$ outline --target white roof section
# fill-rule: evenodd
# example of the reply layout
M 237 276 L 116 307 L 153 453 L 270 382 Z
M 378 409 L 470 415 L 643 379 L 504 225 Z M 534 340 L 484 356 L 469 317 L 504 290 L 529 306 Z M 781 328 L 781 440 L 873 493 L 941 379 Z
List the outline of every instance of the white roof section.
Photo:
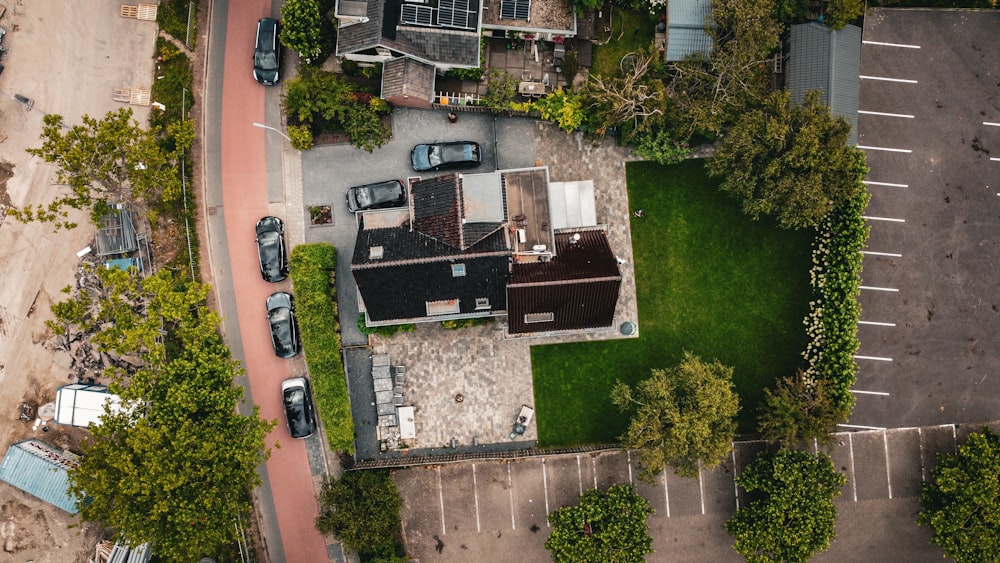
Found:
M 415 439 L 416 435 L 415 428 L 415 408 L 412 406 L 401 406 L 397 408 L 397 414 L 399 425 L 400 434 L 399 438 L 402 440 Z
M 90 423 L 100 424 L 100 417 L 104 412 L 104 403 L 109 403 L 113 412 L 121 409 L 121 399 L 116 395 L 108 393 L 107 387 L 102 385 L 73 384 L 62 387 L 57 390 L 55 423 L 84 427 L 89 426 Z
M 548 193 L 551 222 L 551 228 L 555 230 L 567 228 L 588 227 L 597 225 L 593 180 L 584 181 L 550 182 L 548 188 Z
M 462 174 L 463 219 L 468 222 L 483 222 L 498 223 L 504 221 L 504 199 L 500 173 Z

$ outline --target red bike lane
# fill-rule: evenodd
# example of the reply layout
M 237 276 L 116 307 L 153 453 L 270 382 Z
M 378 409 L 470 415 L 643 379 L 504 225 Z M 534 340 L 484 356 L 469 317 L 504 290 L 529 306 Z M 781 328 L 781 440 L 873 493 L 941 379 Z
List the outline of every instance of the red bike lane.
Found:
M 264 122 L 265 88 L 252 79 L 252 57 L 257 19 L 268 14 L 270 3 L 259 0 L 230 2 L 228 10 L 222 95 L 221 134 L 221 172 L 224 212 L 232 281 L 244 352 L 244 361 L 251 392 L 263 418 L 278 420 L 278 425 L 266 440 L 273 450 L 266 466 L 284 553 L 269 552 L 273 561 L 306 562 L 328 560 L 325 539 L 313 528 L 318 509 L 304 441 L 291 438 L 286 427 L 280 396 L 280 381 L 291 376 L 293 360 L 278 359 L 273 353 L 266 317 L 265 300 L 270 293 L 281 290 L 291 291 L 289 281 L 271 285 L 260 278 L 253 227 L 259 218 L 269 214 L 266 179 L 265 132 L 252 126 L 252 122 Z

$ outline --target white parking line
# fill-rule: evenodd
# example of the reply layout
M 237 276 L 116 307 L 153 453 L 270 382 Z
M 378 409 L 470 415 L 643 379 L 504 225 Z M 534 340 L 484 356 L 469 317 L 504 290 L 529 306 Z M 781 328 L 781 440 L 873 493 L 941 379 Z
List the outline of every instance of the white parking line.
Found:
M 870 391 L 865 391 L 861 390 L 851 389 L 850 392 L 857 394 L 862 394 L 882 396 L 890 396 L 890 393 L 886 392 Z
M 992 126 L 996 126 L 1000 127 L 1000 123 L 996 122 L 988 122 L 984 121 L 983 124 L 983 125 Z
M 858 321 L 858 324 L 866 325 L 881 326 L 891 327 L 895 327 L 897 325 L 894 323 L 883 322 L 867 321 Z
M 627 462 L 629 481 L 630 484 L 634 484 L 633 479 L 633 475 L 631 463 L 631 450 L 626 450 L 627 458 Z
M 913 49 L 919 49 L 922 48 L 918 45 L 905 44 L 901 44 L 882 42 L 863 40 L 862 43 L 865 44 L 893 47 Z
M 851 476 L 852 490 L 853 500 L 857 503 L 856 476 L 854 460 L 853 444 L 852 435 L 848 433 L 849 453 Z
M 592 463 L 592 471 L 594 484 L 594 488 L 597 489 L 598 487 L 597 471 L 596 464 L 596 457 L 591 457 Z
M 579 454 L 576 457 L 578 468 L 578 473 L 579 493 L 582 497 L 583 492 L 582 483 L 582 470 L 581 463 Z
M 508 488 L 510 504 L 511 516 L 512 529 L 516 529 L 515 520 L 513 493 L 512 480 L 511 474 L 510 463 L 507 464 L 508 482 Z
M 543 485 L 545 501 L 546 515 L 548 516 L 550 513 L 550 509 L 548 497 L 547 482 L 547 477 L 546 462 L 545 458 L 542 458 Z M 547 527 L 551 527 L 547 517 L 546 522 Z
M 704 516 L 705 512 L 704 489 L 702 475 L 702 471 L 701 462 L 699 459 L 698 464 L 698 473 L 699 485 L 701 500 L 701 514 Z
M 854 355 L 853 358 L 856 359 L 860 359 L 877 361 L 892 362 L 892 358 L 860 355 Z
M 924 440 L 921 428 L 917 427 L 919 442 L 920 457 L 921 467 L 921 481 L 924 482 L 926 481 L 925 463 Z
M 990 157 L 990 160 L 993 161 L 1000 161 L 1000 158 L 996 157 Z
M 896 253 L 891 253 L 874 251 L 870 251 L 862 250 L 861 253 L 865 255 L 881 256 L 894 257 L 902 257 L 902 254 Z
M 733 470 L 734 484 L 735 498 L 736 510 L 738 511 L 740 507 L 739 504 L 739 488 L 736 479 L 737 465 L 735 453 L 735 447 L 731 451 L 733 463 Z
M 669 494 L 667 480 L 667 474 L 665 468 L 662 473 L 662 477 L 663 481 L 665 498 L 666 515 L 669 519 L 670 515 Z
M 871 216 L 864 216 L 863 214 L 862 218 L 867 220 L 876 221 L 896 222 L 901 223 L 905 223 L 905 219 L 890 218 Z
M 859 78 L 863 79 L 892 82 L 916 84 L 918 80 L 901 79 L 885 77 L 881 77 L 864 75 L 860 75 Z
M 883 430 L 883 440 L 885 456 L 886 464 L 886 470 L 887 484 L 889 499 L 892 500 L 892 490 L 890 472 L 890 463 L 888 449 L 887 439 L 887 435 L 885 430 Z
M 838 427 L 853 428 L 867 430 L 885 430 L 885 427 L 864 426 L 860 425 L 842 424 L 837 424 Z
M 888 117 L 907 118 L 913 119 L 915 115 L 906 114 L 902 114 L 883 112 L 860 110 L 858 110 L 858 114 L 871 115 Z
M 871 286 L 859 286 L 859 289 L 864 290 L 878 291 L 889 292 L 898 292 L 899 290 L 895 288 L 890 288 Z
M 867 181 L 861 182 L 867 185 L 872 185 L 892 187 L 898 187 L 905 188 L 909 187 L 908 184 L 892 183 L 887 182 Z
M 478 497 L 477 479 L 476 472 L 476 466 L 474 462 L 472 465 L 472 470 L 474 490 L 474 498 L 476 515 L 477 527 L 477 532 L 481 532 L 480 517 Z
M 904 149 L 885 147 L 867 146 L 857 145 L 857 149 L 868 150 L 881 151 L 903 153 L 912 153 L 912 150 L 908 149 Z
M 437 478 L 439 490 L 439 496 L 441 519 L 442 535 L 446 535 L 446 529 L 444 508 L 443 495 L 443 488 L 442 486 L 440 469 L 436 467 Z

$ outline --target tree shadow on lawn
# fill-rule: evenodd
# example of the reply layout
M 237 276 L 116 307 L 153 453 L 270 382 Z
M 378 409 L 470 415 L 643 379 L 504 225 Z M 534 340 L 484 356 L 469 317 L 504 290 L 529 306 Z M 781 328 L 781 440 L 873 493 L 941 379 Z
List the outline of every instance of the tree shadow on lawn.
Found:
M 708 178 L 701 159 L 666 167 L 648 162 L 627 164 L 630 209 L 643 209 L 642 217 L 632 217 L 632 241 L 635 264 L 640 338 L 531 347 L 540 446 L 617 442 L 629 420 L 610 402 L 610 391 L 617 379 L 632 385 L 649 376 L 651 369 L 677 366 L 686 349 L 707 360 L 716 359 L 734 368 L 734 381 L 740 400 L 739 432 L 754 432 L 764 388 L 770 387 L 776 378 L 790 375 L 803 364 L 800 354 L 807 341 L 803 324 L 810 298 L 809 275 L 813 230 L 781 231 L 771 219 L 755 221 L 742 213 L 734 199 L 718 190 L 718 181 Z

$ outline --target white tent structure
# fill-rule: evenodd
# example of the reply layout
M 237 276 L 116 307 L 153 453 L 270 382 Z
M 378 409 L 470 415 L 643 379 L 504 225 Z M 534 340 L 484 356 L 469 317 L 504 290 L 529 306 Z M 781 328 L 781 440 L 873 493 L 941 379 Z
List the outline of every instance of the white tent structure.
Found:
M 121 409 L 121 399 L 116 395 L 109 393 L 107 387 L 103 385 L 92 385 L 79 383 L 61 387 L 57 390 L 55 423 L 83 427 L 89 426 L 90 423 L 100 424 L 100 417 L 104 412 L 105 403 L 109 404 L 113 412 Z

